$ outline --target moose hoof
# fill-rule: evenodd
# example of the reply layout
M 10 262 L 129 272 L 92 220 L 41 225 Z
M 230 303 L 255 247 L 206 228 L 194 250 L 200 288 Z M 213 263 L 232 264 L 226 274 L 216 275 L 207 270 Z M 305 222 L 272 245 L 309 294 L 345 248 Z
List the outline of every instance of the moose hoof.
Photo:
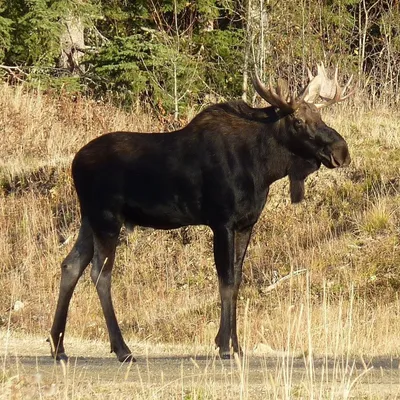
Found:
M 220 350 L 219 353 L 221 359 L 230 359 L 231 357 L 231 355 L 230 350 Z
M 53 358 L 57 361 L 62 361 L 67 362 L 68 360 L 68 355 L 67 357 L 66 353 L 62 352 L 61 353 L 53 354 L 52 355 Z
M 236 354 L 240 359 L 243 355 L 243 352 L 240 346 L 238 350 L 233 350 L 233 355 L 232 352 L 229 350 L 221 350 L 220 348 L 219 354 L 221 359 L 230 359 L 234 357 Z
M 122 363 L 127 363 L 136 362 L 136 360 L 133 356 L 132 354 L 126 354 L 122 356 L 118 356 L 118 360 Z
M 237 349 L 234 348 L 233 352 L 235 353 L 233 354 L 237 354 L 240 358 L 241 357 L 244 355 L 243 351 L 241 347 L 238 347 Z

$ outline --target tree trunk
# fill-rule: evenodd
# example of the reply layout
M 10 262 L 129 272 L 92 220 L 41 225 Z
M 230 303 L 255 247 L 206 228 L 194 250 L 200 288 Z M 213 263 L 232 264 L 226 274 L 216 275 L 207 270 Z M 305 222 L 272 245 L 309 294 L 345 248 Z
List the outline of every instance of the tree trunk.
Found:
M 61 53 L 58 62 L 58 66 L 61 68 L 65 68 L 74 74 L 78 74 L 83 71 L 80 66 L 80 61 L 85 52 L 84 33 L 84 25 L 79 17 L 72 16 L 65 18 L 64 23 L 65 29 L 60 39 Z

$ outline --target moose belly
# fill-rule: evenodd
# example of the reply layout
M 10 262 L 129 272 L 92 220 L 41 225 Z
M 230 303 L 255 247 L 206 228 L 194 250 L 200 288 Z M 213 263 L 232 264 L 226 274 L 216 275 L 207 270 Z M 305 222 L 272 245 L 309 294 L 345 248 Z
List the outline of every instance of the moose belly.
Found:
M 189 225 L 199 225 L 204 223 L 201 219 L 199 213 L 193 205 L 189 205 L 183 202 L 169 202 L 171 203 L 140 205 L 126 205 L 123 210 L 123 215 L 126 225 L 136 225 L 145 227 L 149 227 L 157 229 L 173 229 Z

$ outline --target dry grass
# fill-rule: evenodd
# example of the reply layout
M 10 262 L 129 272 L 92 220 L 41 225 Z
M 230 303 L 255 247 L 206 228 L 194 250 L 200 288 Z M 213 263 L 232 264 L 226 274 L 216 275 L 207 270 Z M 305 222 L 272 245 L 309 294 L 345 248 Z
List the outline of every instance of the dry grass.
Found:
M 239 315 L 243 323 L 245 303 L 249 303 L 246 333 L 246 348 L 262 353 L 267 351 L 333 357 L 398 355 L 398 328 L 400 321 L 400 305 L 397 294 L 400 283 L 399 227 L 400 223 L 400 117 L 393 112 L 353 110 L 350 114 L 344 106 L 338 106 L 331 114 L 325 115 L 325 120 L 348 140 L 353 160 L 349 168 L 338 171 L 322 169 L 309 178 L 306 184 L 306 201 L 299 205 L 290 205 L 286 179 L 273 185 L 269 201 L 255 230 L 245 263 Z M 151 131 L 162 129 L 150 116 L 139 111 L 125 113 L 106 104 L 99 104 L 82 99 L 53 98 L 4 85 L 0 89 L 1 142 L 0 147 L 1 184 L 0 211 L 0 256 L 2 260 L 0 279 L 0 327 L 13 334 L 48 335 L 58 293 L 60 262 L 70 249 L 78 229 L 78 209 L 69 174 L 69 166 L 75 152 L 91 139 L 106 131 L 121 130 Z M 167 343 L 210 348 L 217 329 L 219 310 L 216 275 L 213 264 L 210 230 L 203 227 L 164 232 L 138 228 L 133 234 L 122 233 L 114 272 L 113 293 L 117 314 L 126 338 L 132 343 Z M 107 332 L 95 290 L 87 273 L 78 285 L 70 310 L 66 343 L 69 337 L 106 341 Z M 278 286 L 277 290 L 266 292 L 274 275 L 282 276 L 301 268 L 309 270 L 307 276 L 297 277 Z M 211 398 L 203 385 L 203 392 L 185 398 Z M 317 391 L 320 386 L 307 379 L 308 390 Z M 290 398 L 291 394 L 277 390 L 275 398 Z M 74 352 L 71 344 L 66 351 Z

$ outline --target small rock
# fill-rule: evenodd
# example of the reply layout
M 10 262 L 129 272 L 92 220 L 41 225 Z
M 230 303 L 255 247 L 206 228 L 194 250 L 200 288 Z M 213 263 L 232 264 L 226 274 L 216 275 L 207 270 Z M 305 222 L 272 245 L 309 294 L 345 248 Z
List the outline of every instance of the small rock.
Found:
M 24 303 L 22 301 L 18 300 L 14 303 L 13 310 L 13 311 L 17 312 L 22 310 L 24 307 Z

